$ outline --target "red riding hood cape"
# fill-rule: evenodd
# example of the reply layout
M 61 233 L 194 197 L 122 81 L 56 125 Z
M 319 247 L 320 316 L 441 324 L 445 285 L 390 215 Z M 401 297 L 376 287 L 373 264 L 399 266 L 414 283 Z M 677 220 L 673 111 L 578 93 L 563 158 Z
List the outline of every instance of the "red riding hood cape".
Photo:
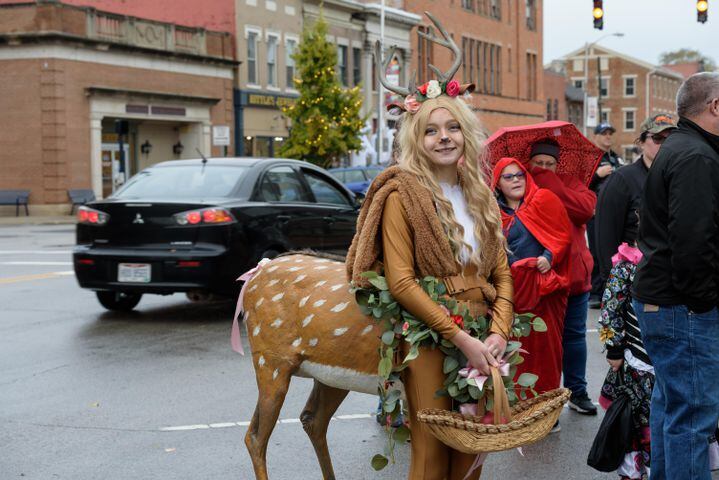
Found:
M 525 174 L 526 188 L 523 201 L 513 214 L 501 213 L 504 232 L 508 231 L 518 218 L 541 245 L 552 253 L 551 270 L 543 274 L 537 269 L 537 259 L 533 257 L 518 260 L 511 265 L 515 291 L 514 300 L 516 313 L 530 312 L 543 319 L 547 326 L 547 333 L 532 332 L 529 337 L 520 339 L 528 353 L 523 364 L 518 366 L 518 373 L 531 372 L 540 376 L 535 388 L 539 393 L 559 387 L 562 367 L 562 342 L 563 322 L 567 304 L 570 268 L 569 261 L 569 250 L 571 242 L 571 224 L 561 200 L 551 191 L 537 187 L 531 176 L 518 160 L 511 158 L 502 158 L 494 168 L 492 188 L 496 189 L 502 170 L 514 162 Z

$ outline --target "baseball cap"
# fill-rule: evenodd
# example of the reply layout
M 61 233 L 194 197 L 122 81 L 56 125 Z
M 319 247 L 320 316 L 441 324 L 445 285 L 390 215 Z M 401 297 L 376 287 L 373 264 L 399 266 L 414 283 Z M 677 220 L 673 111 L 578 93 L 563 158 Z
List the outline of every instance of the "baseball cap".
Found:
M 652 134 L 656 134 L 669 129 L 673 129 L 677 128 L 676 121 L 672 114 L 658 114 L 648 118 L 641 124 L 640 129 L 641 133 L 647 132 Z
M 608 130 L 612 130 L 612 133 L 616 132 L 616 130 L 611 124 L 607 123 L 600 123 L 600 124 L 596 126 L 594 130 L 594 134 L 600 134 Z

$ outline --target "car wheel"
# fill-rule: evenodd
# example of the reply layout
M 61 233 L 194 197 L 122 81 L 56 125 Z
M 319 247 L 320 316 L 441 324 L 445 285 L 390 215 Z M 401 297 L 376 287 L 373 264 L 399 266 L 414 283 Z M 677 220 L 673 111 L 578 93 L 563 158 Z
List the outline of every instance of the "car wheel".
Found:
M 113 311 L 131 311 L 139 302 L 143 294 L 111 291 L 97 291 L 96 294 L 99 302 L 107 309 Z

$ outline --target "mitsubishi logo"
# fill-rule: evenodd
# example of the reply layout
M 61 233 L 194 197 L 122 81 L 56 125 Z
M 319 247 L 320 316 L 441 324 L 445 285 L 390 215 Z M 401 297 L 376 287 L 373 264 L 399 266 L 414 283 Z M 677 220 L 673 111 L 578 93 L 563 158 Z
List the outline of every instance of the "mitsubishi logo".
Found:
M 145 223 L 140 213 L 136 213 L 135 219 L 134 219 L 132 223 L 135 224 L 143 224 Z

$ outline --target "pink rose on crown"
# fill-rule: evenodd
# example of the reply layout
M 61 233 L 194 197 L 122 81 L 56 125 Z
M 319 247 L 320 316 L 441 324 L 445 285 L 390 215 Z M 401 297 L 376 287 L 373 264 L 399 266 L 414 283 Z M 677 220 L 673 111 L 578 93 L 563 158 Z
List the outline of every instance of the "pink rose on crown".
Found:
M 447 95 L 451 97 L 455 97 L 459 94 L 460 90 L 460 85 L 458 81 L 456 80 L 451 80 L 446 84 L 445 91 Z
M 422 104 L 416 99 L 415 95 L 408 95 L 404 100 L 404 106 L 407 112 L 414 114 L 418 111 Z

